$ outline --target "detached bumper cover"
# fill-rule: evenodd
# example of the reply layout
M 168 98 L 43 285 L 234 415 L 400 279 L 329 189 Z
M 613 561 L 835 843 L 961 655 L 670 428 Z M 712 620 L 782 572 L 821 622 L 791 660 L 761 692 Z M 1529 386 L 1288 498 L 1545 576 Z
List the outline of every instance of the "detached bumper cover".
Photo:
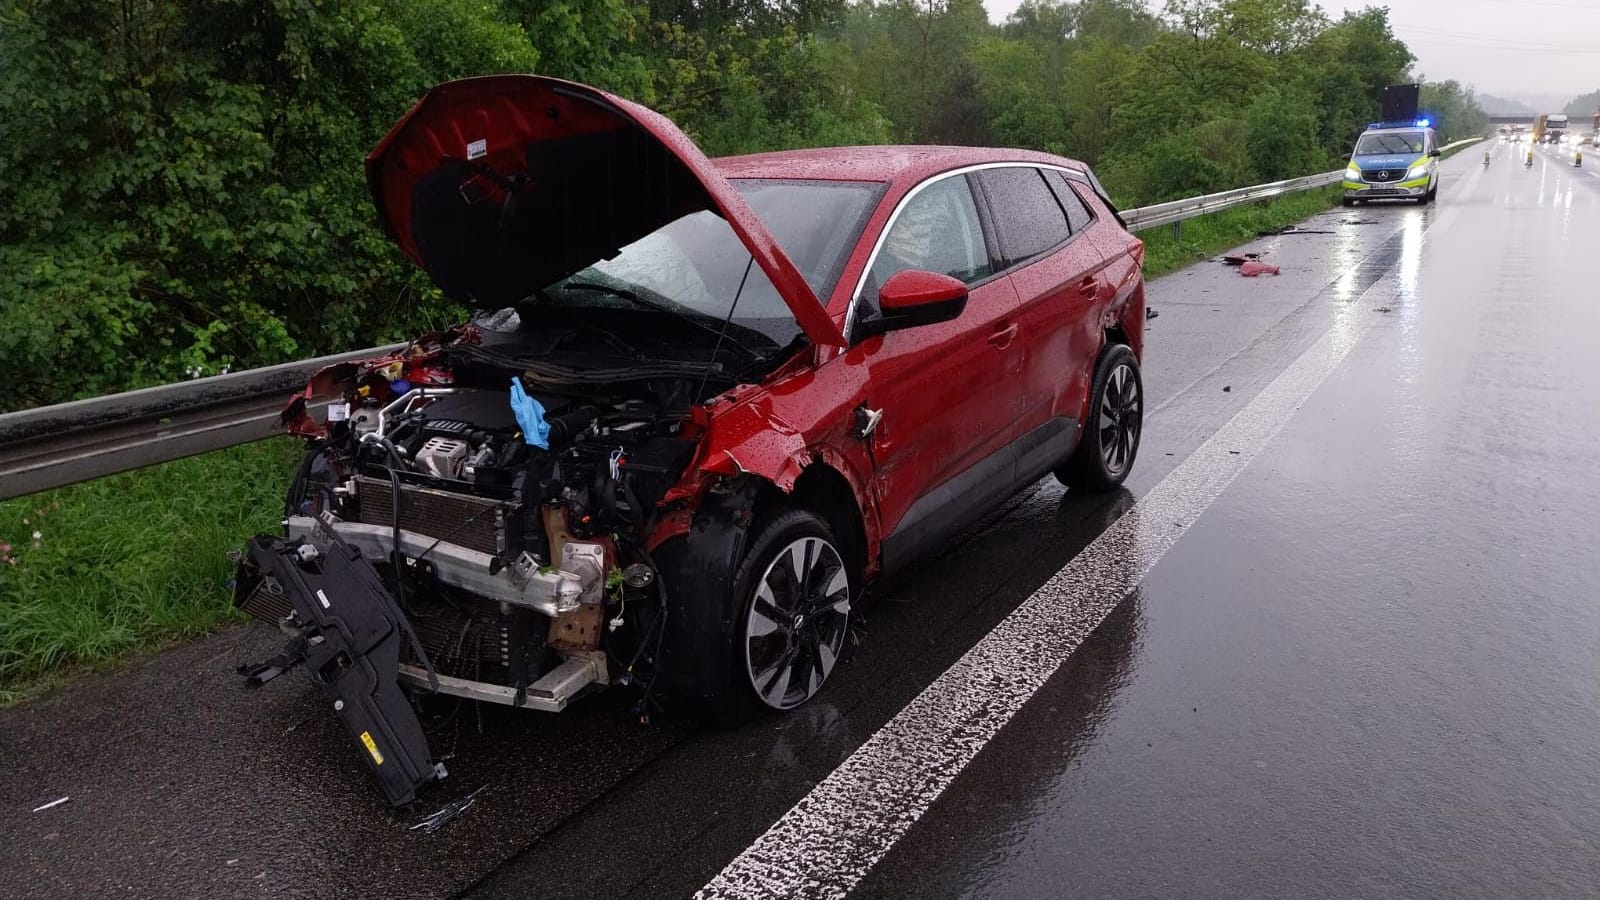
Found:
M 237 574 L 236 603 L 241 606 L 258 591 L 274 593 L 291 605 L 293 613 L 280 624 L 292 637 L 282 654 L 267 664 L 240 668 L 257 685 L 302 662 L 325 694 L 389 801 L 397 807 L 412 803 L 421 788 L 446 776 L 443 766 L 433 762 L 422 725 L 399 681 L 401 644 L 408 639 L 403 615 L 369 562 L 356 549 L 335 537 L 321 553 L 305 542 L 259 535 L 248 543 Z

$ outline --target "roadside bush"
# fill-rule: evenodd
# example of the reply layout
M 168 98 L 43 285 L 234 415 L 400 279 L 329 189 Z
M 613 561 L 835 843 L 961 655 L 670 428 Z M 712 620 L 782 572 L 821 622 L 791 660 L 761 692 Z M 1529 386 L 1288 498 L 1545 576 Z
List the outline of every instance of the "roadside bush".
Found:
M 1245 112 L 1245 140 L 1256 174 L 1266 181 L 1275 181 L 1305 175 L 1331 166 L 1326 153 L 1317 144 L 1317 118 L 1311 97 L 1299 91 L 1270 88 L 1263 91 Z
M 0 359 L 14 379 L 1 411 L 395 340 L 461 316 L 378 232 L 361 172 L 365 152 L 427 87 L 452 77 L 532 71 L 591 83 L 660 108 L 713 154 L 884 141 L 1002 144 L 1060 152 L 1095 165 L 1120 204 L 1133 205 L 1315 171 L 1331 165 L 1377 111 L 1378 87 L 1407 78 L 1412 55 L 1392 33 L 1385 9 L 1366 9 L 1333 22 L 1305 0 L 1183 0 L 1154 15 L 1141 0 L 1028 0 L 1001 26 L 990 25 L 981 0 L 223 0 L 14 0 L 0 5 Z M 1469 89 L 1447 82 L 1426 85 L 1423 100 L 1451 137 L 1472 132 L 1483 120 Z

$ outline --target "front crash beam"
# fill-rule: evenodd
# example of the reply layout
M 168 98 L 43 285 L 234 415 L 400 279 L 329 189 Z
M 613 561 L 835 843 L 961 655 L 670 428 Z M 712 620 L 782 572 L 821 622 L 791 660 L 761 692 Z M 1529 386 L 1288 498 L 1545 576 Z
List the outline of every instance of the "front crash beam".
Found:
M 259 535 L 249 541 L 239 565 L 235 599 L 238 606 L 260 589 L 275 593 L 292 605 L 291 614 L 280 624 L 292 637 L 282 653 L 267 663 L 239 669 L 255 686 L 302 662 L 332 703 L 337 717 L 359 746 L 361 755 L 393 806 L 409 805 L 423 786 L 446 777 L 444 766 L 434 762 L 420 721 L 399 681 L 401 643 L 406 640 L 401 613 L 373 567 L 356 549 L 334 537 L 324 553 L 306 542 Z

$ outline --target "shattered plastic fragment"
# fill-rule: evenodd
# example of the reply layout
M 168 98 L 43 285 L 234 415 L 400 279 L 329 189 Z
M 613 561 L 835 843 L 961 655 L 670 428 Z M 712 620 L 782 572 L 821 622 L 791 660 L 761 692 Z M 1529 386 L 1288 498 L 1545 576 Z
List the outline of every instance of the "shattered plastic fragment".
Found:
M 1258 276 L 1263 274 L 1278 275 L 1280 271 L 1278 266 L 1270 265 L 1254 260 L 1248 260 L 1241 265 L 1239 269 L 1241 276 L 1250 277 Z
M 464 797 L 445 804 L 410 827 L 411 831 L 421 831 L 426 834 L 432 834 L 475 805 L 475 799 L 488 785 L 483 785 Z
M 519 379 L 511 378 L 510 403 L 516 418 L 523 431 L 525 441 L 528 445 L 548 450 L 549 423 L 545 420 L 545 410 L 537 399 L 527 394 Z

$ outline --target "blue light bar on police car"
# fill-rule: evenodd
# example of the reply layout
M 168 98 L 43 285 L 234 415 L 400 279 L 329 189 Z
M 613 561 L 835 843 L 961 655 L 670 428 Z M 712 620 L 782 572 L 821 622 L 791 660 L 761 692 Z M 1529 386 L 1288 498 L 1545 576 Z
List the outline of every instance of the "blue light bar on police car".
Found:
M 1421 118 L 1414 121 L 1410 120 L 1379 122 L 1368 123 L 1367 130 L 1375 130 L 1419 127 L 1424 128 L 1431 127 L 1431 118 Z

